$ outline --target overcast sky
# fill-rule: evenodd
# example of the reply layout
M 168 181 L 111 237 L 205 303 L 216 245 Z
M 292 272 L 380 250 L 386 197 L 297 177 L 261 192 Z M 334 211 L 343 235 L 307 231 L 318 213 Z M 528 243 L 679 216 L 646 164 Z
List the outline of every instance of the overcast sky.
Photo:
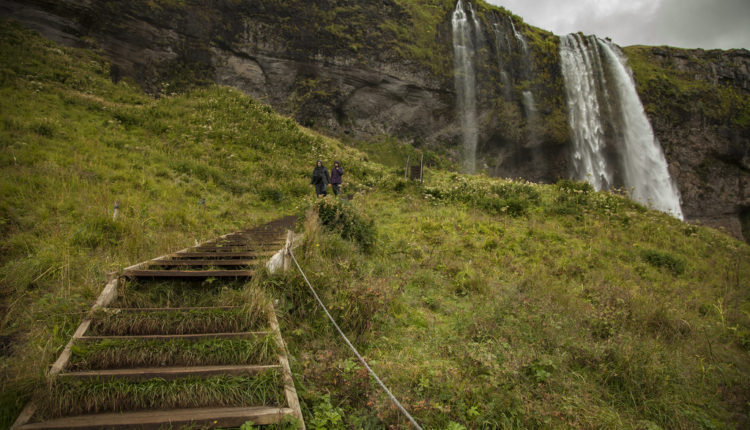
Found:
M 610 37 L 617 45 L 626 46 L 638 44 L 651 45 L 668 45 L 678 47 L 711 49 L 750 48 L 750 0 L 486 0 L 490 3 L 504 7 L 524 19 L 527 23 L 553 32 L 559 35 L 580 31 L 602 37 Z

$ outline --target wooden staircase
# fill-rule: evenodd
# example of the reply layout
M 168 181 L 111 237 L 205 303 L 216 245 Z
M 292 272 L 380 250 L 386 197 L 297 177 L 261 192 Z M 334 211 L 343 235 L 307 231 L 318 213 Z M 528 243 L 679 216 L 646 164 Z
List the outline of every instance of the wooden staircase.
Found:
M 284 345 L 272 304 L 257 305 L 256 315 L 245 315 L 246 308 L 238 306 L 118 307 L 118 287 L 126 280 L 139 283 L 146 288 L 158 278 L 177 279 L 183 282 L 204 281 L 210 278 L 221 278 L 231 282 L 252 276 L 260 258 L 271 255 L 282 246 L 285 230 L 293 225 L 294 218 L 284 218 L 260 227 L 230 234 L 191 248 L 141 263 L 123 270 L 122 277 L 110 281 L 49 372 L 50 386 L 62 381 L 75 389 L 77 383 L 134 384 L 147 384 L 154 381 L 207 381 L 211 378 L 252 378 L 271 375 L 270 391 L 275 391 L 275 399 L 284 399 L 280 404 L 255 404 L 217 405 L 208 400 L 205 404 L 181 407 L 161 407 L 159 399 L 149 399 L 154 408 L 131 410 L 116 405 L 108 410 L 89 410 L 84 413 L 51 413 L 43 406 L 56 394 L 42 393 L 29 403 L 11 428 L 20 430 L 43 429 L 122 429 L 207 428 L 238 427 L 247 422 L 257 425 L 278 424 L 287 416 L 297 419 L 300 428 L 305 428 Z M 164 362 L 160 367 L 148 362 L 122 367 L 82 366 L 76 363 L 77 351 L 86 350 L 87 346 L 115 345 L 112 354 L 126 356 L 130 353 L 128 346 L 153 343 L 177 345 L 174 342 L 204 342 L 217 340 L 238 342 L 270 338 L 275 346 L 266 362 L 201 363 L 188 365 Z M 164 317 L 184 319 L 202 313 L 209 313 L 216 319 L 247 316 L 254 326 L 227 332 L 212 330 L 181 330 L 160 325 L 131 334 L 131 319 L 144 318 L 158 319 Z M 113 314 L 125 319 L 125 333 L 114 329 L 104 332 L 96 327 L 106 327 Z M 216 288 L 224 282 L 209 282 L 209 288 Z M 127 297 L 120 297 L 119 303 L 128 303 Z M 75 396 L 86 396 L 78 391 Z

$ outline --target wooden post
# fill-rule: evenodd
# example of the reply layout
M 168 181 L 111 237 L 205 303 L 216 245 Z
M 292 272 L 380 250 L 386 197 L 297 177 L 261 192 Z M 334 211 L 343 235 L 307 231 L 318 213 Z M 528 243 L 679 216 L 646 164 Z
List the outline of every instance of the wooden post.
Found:
M 299 421 L 301 426 L 299 430 L 305 430 L 305 426 L 298 398 L 291 373 L 287 355 L 287 349 L 282 337 L 276 316 L 274 307 L 271 304 L 268 309 L 271 328 L 280 350 L 278 354 L 278 359 L 282 368 L 282 376 L 287 404 L 288 407 L 294 411 L 294 415 Z
M 423 174 L 424 158 L 424 154 L 421 155 L 420 166 L 420 185 L 422 185 L 423 181 Z
M 287 237 L 286 242 L 284 247 L 283 264 L 283 271 L 285 272 L 289 270 L 291 263 L 291 251 L 294 240 L 294 232 L 291 230 L 287 230 Z
M 119 201 L 115 201 L 114 205 L 113 214 L 113 221 L 117 221 L 116 220 L 118 216 L 120 206 Z
M 405 179 L 409 180 L 408 179 L 408 175 L 410 163 L 410 156 L 407 157 L 407 158 L 405 170 Z

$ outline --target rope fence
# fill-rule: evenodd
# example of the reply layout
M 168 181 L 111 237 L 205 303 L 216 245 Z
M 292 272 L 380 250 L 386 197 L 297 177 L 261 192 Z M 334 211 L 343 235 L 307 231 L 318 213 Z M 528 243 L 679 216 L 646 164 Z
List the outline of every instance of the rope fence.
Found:
M 366 369 L 390 398 L 391 400 L 406 417 L 415 429 L 422 430 L 420 426 L 385 385 L 374 371 L 373 371 L 365 360 L 349 340 L 331 315 L 313 287 L 299 264 L 292 251 L 291 247 L 289 247 L 289 254 L 302 275 L 305 281 L 320 307 L 321 307 L 335 328 L 358 359 Z

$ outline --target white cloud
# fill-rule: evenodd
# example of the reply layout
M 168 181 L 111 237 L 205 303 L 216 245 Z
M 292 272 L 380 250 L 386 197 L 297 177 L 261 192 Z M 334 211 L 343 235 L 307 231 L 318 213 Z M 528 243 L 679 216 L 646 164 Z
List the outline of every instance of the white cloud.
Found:
M 500 5 L 520 16 L 528 23 L 561 34 L 579 31 L 596 34 L 602 37 L 609 36 L 617 43 L 624 46 L 635 44 L 660 45 L 670 45 L 689 48 L 750 48 L 750 1 L 745 0 L 536 0 L 487 0 L 493 4 Z

